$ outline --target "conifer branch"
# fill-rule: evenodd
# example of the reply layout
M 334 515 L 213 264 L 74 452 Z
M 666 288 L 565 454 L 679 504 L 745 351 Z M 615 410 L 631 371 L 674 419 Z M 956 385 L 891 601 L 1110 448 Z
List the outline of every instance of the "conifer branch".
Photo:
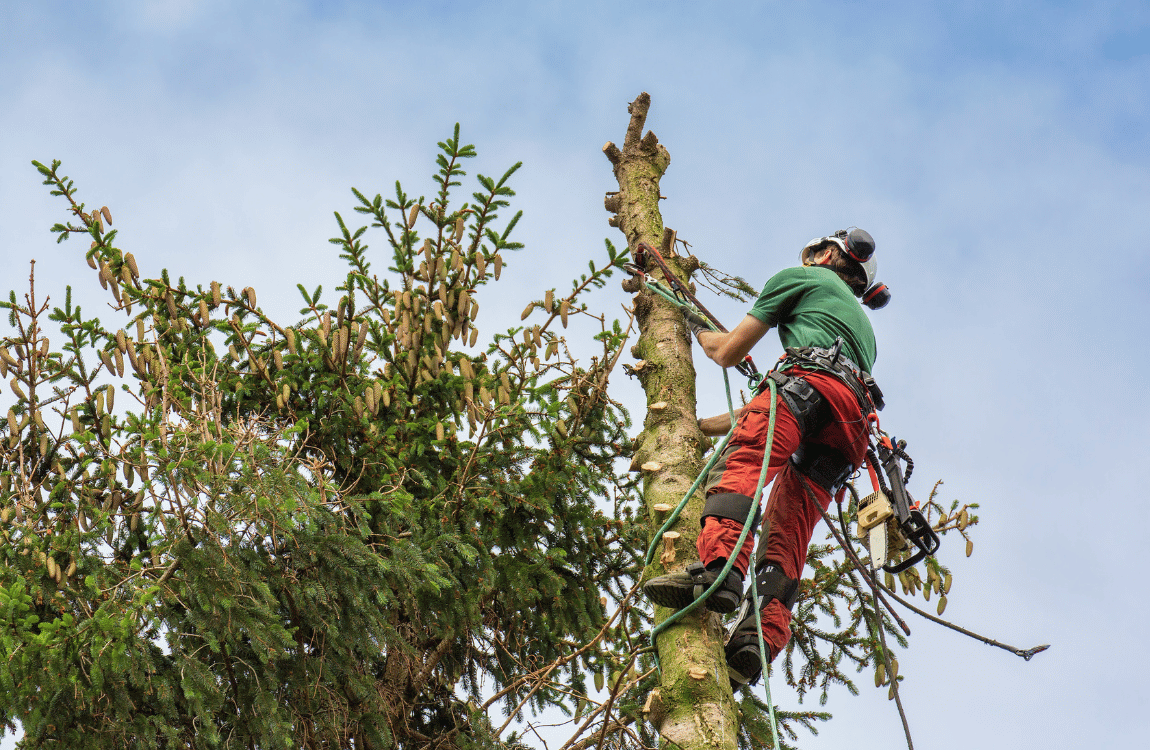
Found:
M 1018 648 L 966 629 L 952 622 L 931 614 L 917 607 L 904 599 L 884 585 L 879 582 L 878 587 L 888 594 L 896 601 L 908 609 L 931 621 L 984 643 L 1007 651 L 1028 661 L 1037 654 L 1050 648 L 1049 644 L 1041 645 L 1027 649 Z
M 879 605 L 880 599 L 875 578 L 861 563 L 857 555 L 844 537 L 840 535 L 829 515 L 818 501 L 806 477 L 800 477 L 809 502 L 819 510 L 824 522 L 831 530 L 840 546 L 855 564 L 856 568 L 871 587 L 875 610 L 875 624 L 881 644 L 881 653 L 903 727 L 909 750 L 913 750 L 913 743 L 909 725 L 899 691 L 899 679 L 893 668 Z M 846 573 L 853 587 L 858 594 L 860 607 L 865 606 L 861 591 L 852 571 L 848 568 Z M 899 621 L 905 631 L 909 636 L 909 628 L 892 612 L 891 614 Z

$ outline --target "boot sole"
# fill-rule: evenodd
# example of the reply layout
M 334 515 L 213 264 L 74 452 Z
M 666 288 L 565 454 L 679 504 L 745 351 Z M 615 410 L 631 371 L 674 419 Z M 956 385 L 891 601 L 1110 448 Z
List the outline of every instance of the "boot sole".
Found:
M 643 587 L 644 594 L 657 605 L 677 610 L 685 608 L 695 601 L 693 582 L 681 585 L 670 582 L 661 582 L 657 585 L 652 585 L 656 581 L 651 581 Z M 706 600 L 705 605 L 708 610 L 721 614 L 729 614 L 737 609 L 742 597 L 730 591 L 719 590 Z
M 693 583 L 678 584 L 666 581 L 660 581 L 655 585 L 656 581 L 651 581 L 643 586 L 644 595 L 657 605 L 677 610 L 689 605 L 694 601 L 693 588 Z
M 757 683 L 760 676 L 762 668 L 759 648 L 755 645 L 744 645 L 727 658 L 729 672 L 733 675 L 737 674 L 741 678 L 742 682 L 732 679 L 732 683 L 738 685 L 742 684 L 753 685 Z

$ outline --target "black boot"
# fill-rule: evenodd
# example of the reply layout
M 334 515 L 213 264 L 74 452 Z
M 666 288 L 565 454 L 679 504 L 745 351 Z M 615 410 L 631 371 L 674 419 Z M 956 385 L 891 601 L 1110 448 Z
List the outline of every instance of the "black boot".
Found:
M 735 691 L 744 685 L 755 685 L 763 671 L 762 653 L 759 649 L 759 635 L 754 612 L 749 610 L 744 617 L 730 630 L 726 648 L 727 662 L 727 674 L 731 679 L 731 690 Z
M 705 592 L 717 579 L 726 561 L 719 559 L 704 567 L 700 561 L 688 565 L 685 571 L 660 576 L 645 583 L 642 588 L 647 597 L 656 604 L 678 610 L 688 606 Z M 733 566 L 723 583 L 705 602 L 706 609 L 723 614 L 733 612 L 739 605 L 742 598 L 743 579 Z

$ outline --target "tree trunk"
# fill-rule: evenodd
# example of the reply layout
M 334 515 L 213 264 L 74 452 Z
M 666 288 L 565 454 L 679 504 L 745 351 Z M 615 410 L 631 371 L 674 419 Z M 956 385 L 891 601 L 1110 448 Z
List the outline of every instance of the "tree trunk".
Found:
M 653 507 L 664 502 L 674 508 L 700 472 L 705 440 L 696 423 L 695 372 L 692 359 L 692 343 L 681 313 L 673 305 L 649 293 L 639 293 L 634 300 L 641 338 L 631 352 L 643 362 L 635 366 L 647 398 L 648 410 L 643 431 L 637 440 L 632 469 L 644 472 L 643 497 L 654 534 L 666 516 Z M 723 634 L 718 618 L 701 607 L 659 635 L 657 646 L 662 668 L 662 685 L 651 699 L 649 719 L 662 736 L 682 748 L 735 749 L 738 721 L 723 654 Z M 631 116 L 622 151 L 609 141 L 603 149 L 614 168 L 620 192 L 608 194 L 604 206 L 614 214 L 609 223 L 623 231 L 632 253 L 641 241 L 659 248 L 671 269 L 685 284 L 699 265 L 695 257 L 675 255 L 671 231 L 665 231 L 658 205 L 660 180 L 671 158 L 652 132 L 642 133 L 651 97 L 644 92 L 628 107 Z M 644 573 L 645 579 L 683 568 L 698 557 L 695 548 L 704 496 L 699 490 L 686 507 L 677 522 L 674 560 L 663 563 L 658 557 Z M 657 606 L 656 623 L 665 620 L 673 611 Z M 624 282 L 625 291 L 640 291 L 632 278 Z M 657 267 L 645 269 L 658 279 L 662 276 Z

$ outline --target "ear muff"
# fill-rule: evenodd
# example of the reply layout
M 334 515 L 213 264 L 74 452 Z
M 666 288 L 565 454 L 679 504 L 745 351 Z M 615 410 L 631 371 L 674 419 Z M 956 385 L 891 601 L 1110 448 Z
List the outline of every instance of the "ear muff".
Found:
M 863 303 L 869 308 L 873 310 L 881 309 L 887 305 L 892 297 L 889 288 L 884 284 L 880 282 L 875 284 L 866 290 L 861 297 Z
M 856 227 L 852 227 L 847 230 L 841 230 L 835 234 L 841 238 L 840 244 L 848 256 L 860 263 L 864 263 L 870 260 L 874 254 L 876 247 L 873 237 L 867 232 Z

